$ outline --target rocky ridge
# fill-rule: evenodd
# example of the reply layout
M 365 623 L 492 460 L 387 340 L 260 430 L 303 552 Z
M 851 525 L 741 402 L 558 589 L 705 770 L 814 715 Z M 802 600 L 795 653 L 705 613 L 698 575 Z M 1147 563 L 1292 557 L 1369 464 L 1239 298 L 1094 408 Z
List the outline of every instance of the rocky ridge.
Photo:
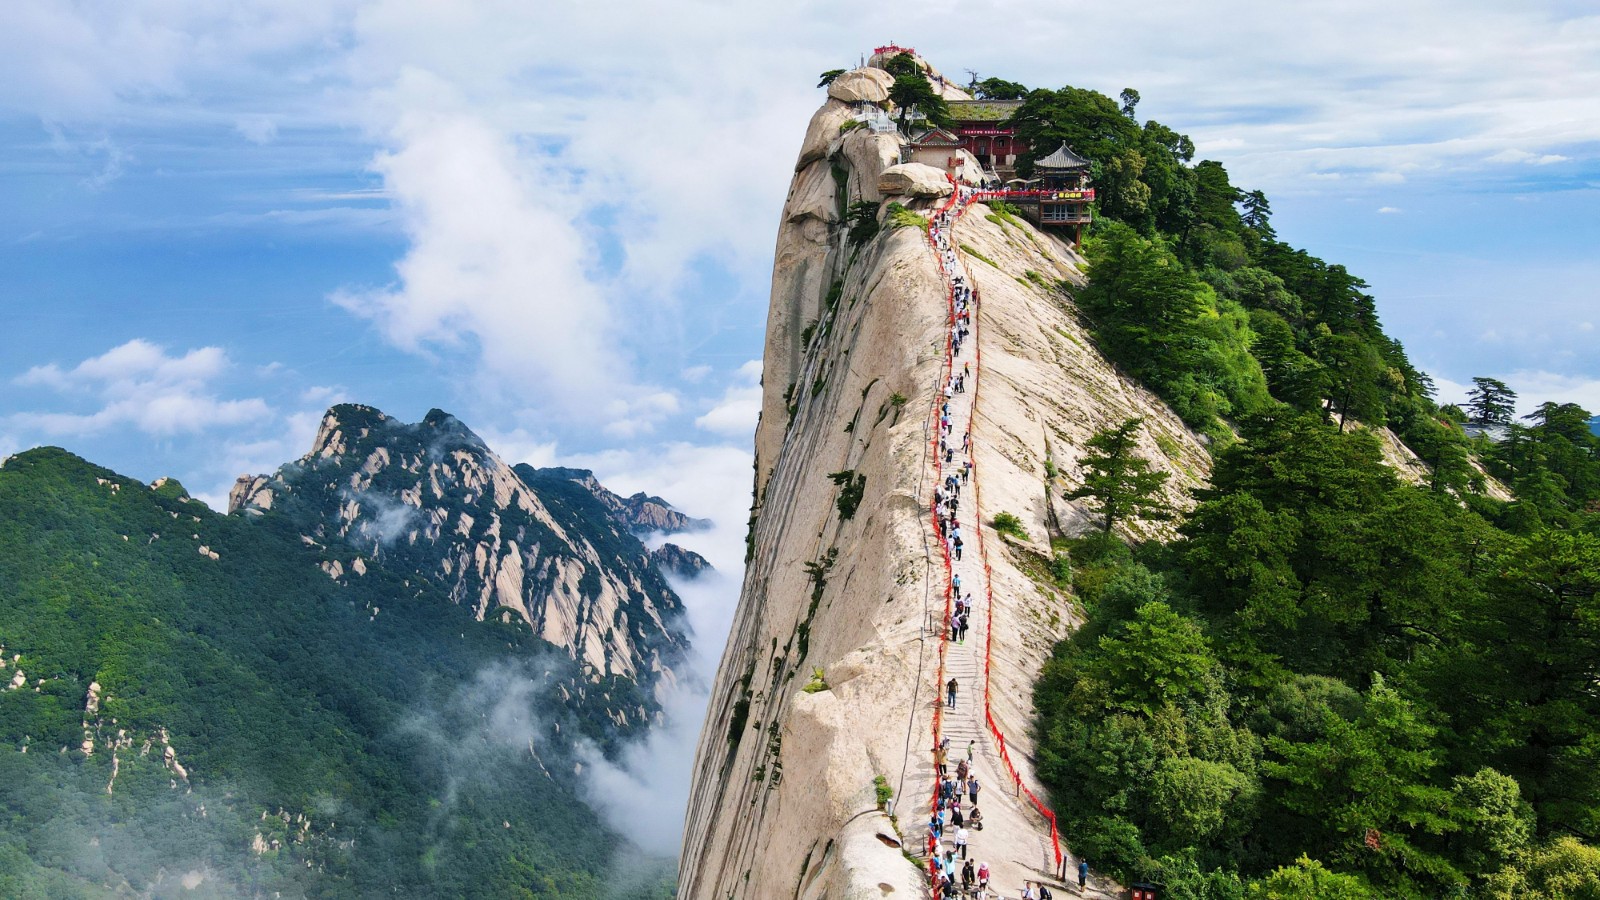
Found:
M 327 548 L 322 567 L 335 580 L 363 577 L 368 559 L 444 586 L 453 602 L 469 607 L 476 617 L 525 620 L 539 637 L 567 651 L 593 681 L 605 677 L 632 679 L 648 689 L 670 679 L 687 642 L 680 622 L 681 604 L 632 530 L 638 526 L 685 528 L 695 524 L 656 497 L 617 498 L 582 470 L 541 470 L 507 465 L 463 424 L 443 411 L 431 410 L 419 424 L 404 424 L 370 407 L 345 403 L 326 412 L 309 453 L 271 475 L 241 476 L 230 495 L 230 512 L 287 519 L 306 543 Z
M 779 228 L 768 326 L 749 565 L 697 752 L 681 864 L 681 897 L 802 898 L 877 896 L 926 890 L 926 880 L 901 850 L 915 850 L 931 772 L 929 744 L 938 646 L 929 624 L 942 612 L 943 572 L 930 524 L 932 409 L 947 333 L 944 285 L 922 230 L 886 221 L 877 238 L 852 247 L 840 222 L 849 203 L 886 201 L 903 181 L 882 176 L 901 161 L 898 135 L 842 126 L 871 112 L 831 94 L 808 127 Z M 1050 647 L 1075 624 L 1071 605 L 1028 575 L 1026 565 L 1049 552 L 1049 534 L 1080 531 L 1089 521 L 1086 509 L 1059 496 L 1079 482 L 1078 461 L 1092 432 L 1132 416 L 1145 417 L 1140 451 L 1170 475 L 1166 499 L 1180 508 L 1209 472 L 1209 458 L 1199 439 L 1159 399 L 1122 375 L 1098 353 L 1059 282 L 1082 283 L 1081 261 L 1070 246 L 1022 221 L 974 205 L 954 230 L 981 296 L 978 346 L 985 374 L 973 434 L 986 522 L 1002 509 L 1022 518 L 1028 538 L 1008 544 L 987 529 L 995 594 L 993 712 L 1031 785 L 1031 688 Z M 984 812 L 1042 831 L 1002 790 Z M 902 803 L 898 826 L 879 807 L 873 779 L 882 776 Z M 1041 846 L 1006 847 L 1028 868 L 1041 864 Z M 891 198 L 923 212 L 939 201 L 900 194 Z M 847 484 L 860 494 L 858 503 L 839 503 Z M 820 669 L 825 690 L 805 690 Z M 846 84 L 880 79 L 857 71 Z

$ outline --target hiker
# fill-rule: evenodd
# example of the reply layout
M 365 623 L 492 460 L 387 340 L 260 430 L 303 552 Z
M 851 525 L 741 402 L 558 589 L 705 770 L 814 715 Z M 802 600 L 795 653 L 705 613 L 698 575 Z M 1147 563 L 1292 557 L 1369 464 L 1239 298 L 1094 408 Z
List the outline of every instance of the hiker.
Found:
M 937 746 L 934 751 L 934 758 L 936 766 L 940 775 L 946 774 L 947 770 L 947 751 Z
M 978 779 L 975 775 L 968 780 L 968 792 L 971 805 L 977 805 L 980 788 Z
M 1088 875 L 1089 867 L 1086 860 L 1080 860 L 1078 867 L 1078 884 L 1081 892 L 1086 886 Z
M 962 827 L 957 827 L 955 834 L 955 847 L 959 852 L 963 860 L 967 860 L 969 834 L 966 828 Z
M 981 861 L 977 871 L 978 883 L 980 889 L 987 889 L 990 881 L 990 869 L 987 861 Z
M 961 871 L 961 879 L 964 890 L 971 891 L 976 880 L 975 869 L 970 859 L 965 861 Z
M 975 746 L 976 742 L 975 739 L 969 739 L 969 743 L 967 749 L 967 760 L 969 764 L 973 762 L 975 757 Z
M 983 825 L 981 811 L 974 805 L 967 817 L 967 824 L 971 829 L 975 831 L 983 829 Z
M 948 698 L 948 706 L 953 710 L 956 706 L 956 701 L 958 690 L 958 682 L 953 676 L 946 685 Z

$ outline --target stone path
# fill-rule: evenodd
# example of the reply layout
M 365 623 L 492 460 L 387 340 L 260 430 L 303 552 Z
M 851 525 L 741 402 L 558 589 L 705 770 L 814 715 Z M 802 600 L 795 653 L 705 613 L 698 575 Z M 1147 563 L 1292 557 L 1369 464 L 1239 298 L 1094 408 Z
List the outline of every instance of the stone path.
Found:
M 1058 896 L 1119 897 L 1098 888 L 1099 879 L 1091 877 L 1089 890 L 1080 895 L 1076 883 L 1076 858 L 1066 853 L 1065 864 L 1069 878 L 1064 881 L 1055 873 L 1055 853 L 1048 825 L 1029 800 L 1018 791 L 986 725 L 983 695 L 984 655 L 989 626 L 988 586 L 980 552 L 981 510 L 977 508 L 974 486 L 968 483 L 960 492 L 957 516 L 964 542 L 962 559 L 951 561 L 952 572 L 960 577 L 962 594 L 971 593 L 973 612 L 965 642 L 950 642 L 947 628 L 944 682 L 954 677 L 959 685 L 957 705 L 943 711 L 942 735 L 950 741 L 949 763 L 952 774 L 958 761 L 966 758 L 969 742 L 976 742 L 973 768 L 980 782 L 979 807 L 983 811 L 984 830 L 970 832 L 969 855 L 977 862 L 987 862 L 991 870 L 991 896 L 1018 898 L 1027 882 L 1043 882 Z M 964 363 L 973 365 L 964 390 L 950 398 L 952 463 L 944 465 L 935 485 L 947 474 L 958 474 L 968 456 L 960 450 L 963 435 L 971 428 L 974 395 L 981 375 L 975 351 L 980 338 L 981 298 L 975 292 L 972 307 L 972 332 L 952 361 L 951 372 L 960 372 Z M 972 283 L 951 230 L 966 206 L 958 201 L 945 232 L 946 242 L 954 251 L 956 266 L 945 276 L 965 275 L 968 286 Z M 920 827 L 926 830 L 927 808 L 923 800 Z M 931 760 L 927 784 L 935 783 Z M 937 695 L 941 703 L 945 698 L 942 684 Z M 974 469 L 974 478 L 981 478 L 981 470 Z M 923 499 L 930 508 L 932 496 Z M 945 847 L 952 845 L 947 833 Z

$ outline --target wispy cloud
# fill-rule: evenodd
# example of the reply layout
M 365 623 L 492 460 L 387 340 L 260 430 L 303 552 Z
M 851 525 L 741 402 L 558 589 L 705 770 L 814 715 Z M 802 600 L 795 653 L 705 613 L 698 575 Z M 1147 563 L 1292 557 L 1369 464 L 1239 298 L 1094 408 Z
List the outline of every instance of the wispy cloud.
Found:
M 91 412 L 18 412 L 9 417 L 14 425 L 54 436 L 97 434 L 119 426 L 130 426 L 149 435 L 193 433 L 268 417 L 271 410 L 261 398 L 220 399 L 211 383 L 230 366 L 226 353 L 218 347 L 199 348 L 180 355 L 169 355 L 163 347 L 138 338 L 67 369 L 54 364 L 33 367 L 12 380 L 17 386 L 46 388 L 72 396 L 87 398 L 100 407 Z

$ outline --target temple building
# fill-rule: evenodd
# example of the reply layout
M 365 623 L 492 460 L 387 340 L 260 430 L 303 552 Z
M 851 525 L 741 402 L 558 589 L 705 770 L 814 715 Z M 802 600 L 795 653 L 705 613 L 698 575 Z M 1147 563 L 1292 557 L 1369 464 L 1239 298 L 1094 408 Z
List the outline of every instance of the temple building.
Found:
M 1095 197 L 1094 191 L 1090 186 L 1090 162 L 1077 154 L 1063 143 L 1056 151 L 1034 162 L 1034 185 L 1038 191 L 1038 220 L 1041 225 L 1071 225 L 1074 229 L 1074 244 L 1078 243 L 1083 225 L 1092 221 L 1092 207 Z
M 1017 139 L 1014 130 L 1003 123 L 1022 105 L 1023 100 L 952 100 L 946 104 L 955 123 L 951 131 L 961 140 L 961 147 L 973 155 L 982 167 L 1003 180 L 1014 175 L 1017 156 L 1027 149 L 1027 145 Z

